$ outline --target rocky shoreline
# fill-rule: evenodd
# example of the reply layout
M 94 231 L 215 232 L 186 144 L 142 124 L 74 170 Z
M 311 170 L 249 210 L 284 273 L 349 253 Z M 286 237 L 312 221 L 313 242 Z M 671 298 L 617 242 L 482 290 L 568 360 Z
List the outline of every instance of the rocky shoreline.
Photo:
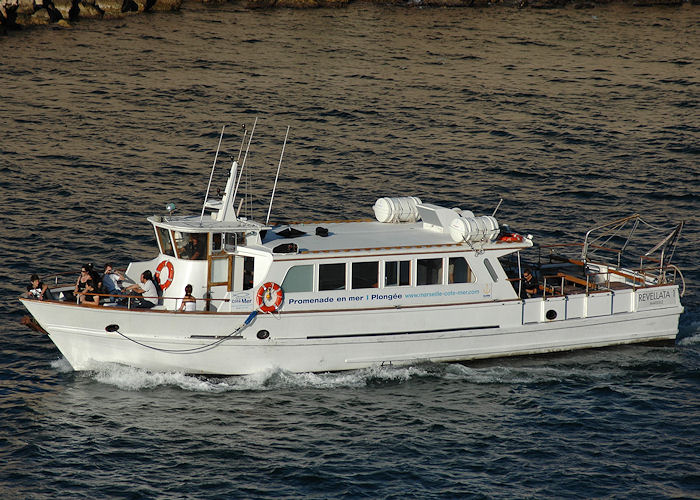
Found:
M 8 30 L 19 29 L 32 26 L 53 24 L 63 27 L 70 27 L 70 23 L 80 19 L 104 19 L 119 18 L 132 14 L 157 11 L 174 11 L 180 9 L 183 0 L 0 0 L 0 34 L 6 34 Z
M 145 12 L 175 11 L 180 9 L 183 0 L 0 0 L 0 35 L 6 34 L 10 30 L 17 30 L 32 26 L 47 25 L 69 28 L 72 22 L 82 19 L 112 19 Z M 499 4 L 522 8 L 554 8 L 572 6 L 576 8 L 592 8 L 598 5 L 615 2 L 637 6 L 678 6 L 685 3 L 700 4 L 700 0 L 244 0 L 247 8 L 256 9 L 279 8 L 307 8 L 342 7 L 354 1 L 371 1 L 375 3 L 401 5 L 412 7 L 483 7 Z M 208 3 L 210 0 L 194 0 Z

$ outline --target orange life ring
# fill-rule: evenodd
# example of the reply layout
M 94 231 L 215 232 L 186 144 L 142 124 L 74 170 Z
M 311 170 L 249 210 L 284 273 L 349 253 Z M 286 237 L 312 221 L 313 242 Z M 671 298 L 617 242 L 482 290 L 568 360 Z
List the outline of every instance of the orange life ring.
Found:
M 263 313 L 272 313 L 279 309 L 282 303 L 284 296 L 282 288 L 277 284 L 273 282 L 267 282 L 258 289 L 256 296 L 256 304 Z
M 171 284 L 173 280 L 174 276 L 174 269 L 172 263 L 169 261 L 162 261 L 156 268 L 155 276 L 156 280 L 160 283 L 161 288 L 164 292 Z M 164 267 L 167 267 L 168 275 L 167 279 L 163 282 L 161 282 L 160 277 L 161 272 Z
M 521 242 L 525 241 L 523 236 L 516 233 L 509 233 L 502 235 L 499 239 L 499 241 L 508 242 Z

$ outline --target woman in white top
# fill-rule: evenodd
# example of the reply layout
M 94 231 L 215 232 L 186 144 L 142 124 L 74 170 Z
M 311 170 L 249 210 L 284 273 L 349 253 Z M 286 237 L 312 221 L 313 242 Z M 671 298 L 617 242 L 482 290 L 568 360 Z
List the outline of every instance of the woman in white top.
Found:
M 184 311 L 188 312 L 196 310 L 196 299 L 192 295 L 193 290 L 192 285 L 188 284 L 185 288 L 185 295 L 182 301 L 180 306 L 179 311 Z

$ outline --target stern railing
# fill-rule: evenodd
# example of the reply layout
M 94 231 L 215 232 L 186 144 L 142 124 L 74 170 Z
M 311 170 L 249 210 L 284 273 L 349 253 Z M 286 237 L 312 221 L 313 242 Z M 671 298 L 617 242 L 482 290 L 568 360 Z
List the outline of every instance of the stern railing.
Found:
M 613 283 L 620 283 L 634 290 L 655 286 L 674 284 L 678 283 L 680 289 L 679 293 L 680 297 L 684 297 L 686 286 L 681 270 L 672 264 L 668 264 L 665 269 L 665 277 L 662 281 L 658 278 L 662 272 L 661 266 L 632 269 L 621 269 L 610 268 L 602 271 L 588 272 L 582 277 L 575 276 L 562 272 L 556 274 L 542 276 L 543 282 L 541 288 L 543 297 L 569 295 L 581 293 L 589 294 L 593 292 L 610 291 L 615 290 Z M 581 291 L 571 290 L 566 288 L 567 283 L 582 287 Z M 611 275 L 623 277 L 625 281 L 611 279 Z M 595 276 L 603 276 L 603 280 L 595 280 Z M 514 281 L 520 281 L 517 277 Z

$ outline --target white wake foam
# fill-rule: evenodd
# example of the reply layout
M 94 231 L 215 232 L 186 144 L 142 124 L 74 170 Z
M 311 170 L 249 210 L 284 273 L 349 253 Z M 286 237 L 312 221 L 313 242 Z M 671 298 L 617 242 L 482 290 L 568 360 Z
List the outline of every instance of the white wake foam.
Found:
M 63 357 L 55 360 L 50 363 L 51 367 L 58 371 L 60 373 L 68 373 L 74 370 L 73 369 L 69 362 Z
M 112 363 L 96 363 L 91 370 L 80 374 L 97 382 L 114 386 L 125 391 L 147 390 L 162 387 L 172 387 L 187 391 L 217 393 L 236 391 L 267 391 L 297 389 L 318 389 L 359 388 L 390 384 L 402 384 L 423 379 L 430 379 L 463 382 L 479 385 L 488 384 L 523 384 L 558 383 L 573 379 L 599 381 L 617 377 L 624 368 L 606 365 L 596 367 L 576 365 L 543 366 L 541 362 L 533 366 L 510 366 L 505 362 L 483 367 L 471 367 L 459 364 L 422 363 L 409 366 L 380 366 L 344 372 L 324 373 L 294 373 L 278 369 L 272 369 L 249 375 L 224 377 L 197 376 L 176 372 L 154 372 Z M 71 371 L 70 366 L 64 358 L 51 364 L 61 372 Z

